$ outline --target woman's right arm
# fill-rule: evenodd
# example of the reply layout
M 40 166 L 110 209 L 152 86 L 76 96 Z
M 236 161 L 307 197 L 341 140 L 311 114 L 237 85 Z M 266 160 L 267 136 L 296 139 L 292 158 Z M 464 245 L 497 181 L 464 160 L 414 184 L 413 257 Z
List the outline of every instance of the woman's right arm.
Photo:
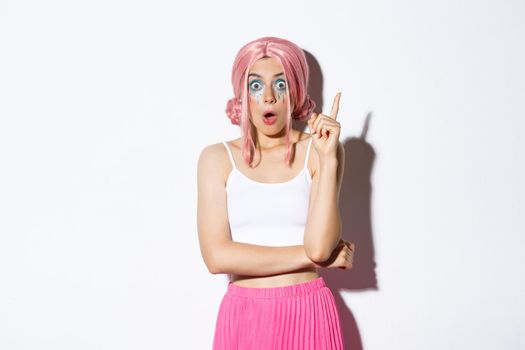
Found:
M 198 185 L 197 218 L 198 234 L 201 253 L 208 270 L 213 274 L 234 274 L 254 276 L 265 276 L 285 273 L 317 266 L 306 255 L 303 245 L 274 247 L 257 245 L 232 241 L 227 212 L 227 200 L 225 186 L 225 180 L 226 174 L 222 172 L 224 161 L 228 161 L 226 150 L 222 144 L 218 143 L 204 148 L 199 158 L 197 171 Z

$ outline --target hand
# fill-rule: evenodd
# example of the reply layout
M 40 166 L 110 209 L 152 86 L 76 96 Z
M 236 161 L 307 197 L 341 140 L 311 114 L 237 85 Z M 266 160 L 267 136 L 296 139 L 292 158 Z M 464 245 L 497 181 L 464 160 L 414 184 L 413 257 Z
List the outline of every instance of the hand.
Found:
M 308 121 L 308 125 L 312 134 L 314 147 L 318 153 L 320 157 L 332 156 L 336 157 L 339 142 L 340 128 L 340 123 L 336 120 L 339 108 L 339 103 L 341 95 L 339 91 L 335 97 L 330 115 L 319 114 L 313 113 Z
M 355 249 L 355 244 L 345 240 L 341 239 L 340 240 L 337 245 L 334 249 L 329 259 L 322 263 L 317 263 L 313 262 L 315 268 L 332 268 L 351 269 L 353 266 L 353 261 Z

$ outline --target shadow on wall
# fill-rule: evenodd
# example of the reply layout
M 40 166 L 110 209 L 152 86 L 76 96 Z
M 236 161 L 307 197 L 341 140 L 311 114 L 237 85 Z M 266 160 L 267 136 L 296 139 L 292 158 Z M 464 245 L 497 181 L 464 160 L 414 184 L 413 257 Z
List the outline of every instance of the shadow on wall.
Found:
M 342 143 L 345 149 L 345 163 L 344 176 L 340 196 L 340 210 L 343 230 L 342 238 L 356 244 L 354 259 L 354 265 L 351 270 L 333 269 L 320 269 L 320 274 L 326 281 L 333 293 L 340 313 L 346 349 L 359 350 L 363 349 L 361 338 L 356 320 L 344 301 L 341 294 L 344 290 L 359 291 L 378 289 L 375 268 L 375 260 L 371 219 L 371 175 L 375 158 L 375 153 L 372 147 L 366 140 L 367 134 L 372 113 L 368 112 L 360 137 L 347 137 Z M 305 51 L 310 70 L 310 88 L 309 95 L 318 104 L 314 112 L 321 113 L 323 106 L 323 78 L 320 66 L 315 58 L 309 52 Z M 297 128 L 303 131 L 306 127 L 306 123 L 298 123 Z

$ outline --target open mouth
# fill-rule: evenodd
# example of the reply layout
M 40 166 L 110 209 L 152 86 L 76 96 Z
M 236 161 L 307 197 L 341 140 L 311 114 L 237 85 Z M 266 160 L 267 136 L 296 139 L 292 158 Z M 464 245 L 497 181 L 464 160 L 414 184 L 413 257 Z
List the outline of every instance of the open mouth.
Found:
M 263 120 L 265 124 L 270 125 L 274 123 L 277 119 L 277 115 L 272 112 L 265 112 L 263 116 Z

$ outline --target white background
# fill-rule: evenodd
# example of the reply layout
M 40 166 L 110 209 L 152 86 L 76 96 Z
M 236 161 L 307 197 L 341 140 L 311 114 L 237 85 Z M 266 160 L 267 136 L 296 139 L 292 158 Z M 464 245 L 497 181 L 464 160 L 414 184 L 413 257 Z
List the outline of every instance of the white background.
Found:
M 525 349 L 525 270 L 523 260 L 525 197 L 525 105 L 525 3 L 521 1 L 442 1 L 238 2 L 111 1 L 1 1 L 0 8 L 0 349 L 210 349 L 218 307 L 226 286 L 226 275 L 210 275 L 200 255 L 196 226 L 196 163 L 203 146 L 240 136 L 223 111 L 232 94 L 230 71 L 236 52 L 244 43 L 267 34 L 290 39 L 306 50 L 318 67 L 313 69 L 316 97 L 326 113 L 336 92 L 342 91 L 339 119 L 348 156 L 341 208 L 345 215 L 345 238 L 357 243 L 355 269 L 325 275 L 336 296 L 343 320 L 348 349 Z

